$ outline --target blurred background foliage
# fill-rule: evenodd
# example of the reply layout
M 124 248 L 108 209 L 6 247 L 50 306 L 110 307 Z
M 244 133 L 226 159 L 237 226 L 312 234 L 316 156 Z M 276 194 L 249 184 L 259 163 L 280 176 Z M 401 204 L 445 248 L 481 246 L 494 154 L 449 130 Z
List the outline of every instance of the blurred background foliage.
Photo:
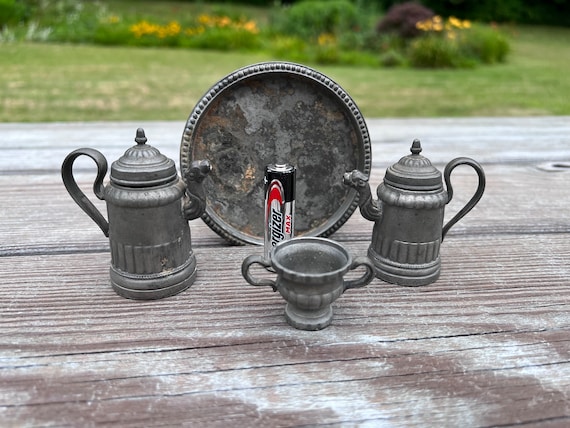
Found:
M 161 0 L 0 0 L 0 121 L 172 119 L 182 118 L 217 78 L 246 65 L 269 60 L 288 60 L 314 66 L 337 81 L 352 95 L 365 115 L 374 117 L 505 116 L 570 114 L 567 96 L 570 91 L 570 45 L 569 6 L 567 0 L 525 0 L 480 1 L 464 0 L 401 2 L 383 0 L 207 1 Z
M 561 26 L 570 26 L 570 1 L 566 0 L 421 0 L 422 4 L 430 8 L 437 14 L 445 15 L 451 11 L 458 18 L 484 22 L 489 22 L 527 24 Z M 386 0 L 375 0 L 380 8 L 384 9 L 402 1 Z
M 157 1 L 102 0 L 94 1 L 52 0 L 0 0 L 0 42 L 17 41 L 83 43 L 111 45 L 158 47 L 162 46 L 201 49 L 255 51 L 265 52 L 279 59 L 320 64 L 342 64 L 346 65 L 431 68 L 468 68 L 483 64 L 504 62 L 510 50 L 508 38 L 495 21 L 522 22 L 543 19 L 548 23 L 566 19 L 567 2 L 562 0 L 546 0 L 539 2 L 528 0 L 505 0 L 500 2 L 460 0 L 424 0 L 420 3 L 383 0 L 299 0 L 295 1 L 243 0 L 239 2 Z
M 570 1 L 566 0 L 422 0 L 417 1 L 439 15 L 447 16 L 451 13 L 456 17 L 473 21 L 507 23 L 570 26 Z M 45 4 L 50 0 L 0 0 L 0 27 L 7 24 L 11 24 L 30 19 L 34 13 L 41 9 L 45 9 Z M 215 2 L 221 5 L 248 5 L 265 8 L 286 7 L 311 0 L 219 0 Z M 349 0 L 355 9 L 385 11 L 394 5 L 405 2 L 404 0 Z M 325 3 L 334 3 L 333 9 L 344 13 L 349 12 L 348 20 L 354 19 L 354 13 L 349 10 L 337 0 L 329 0 Z M 165 0 L 139 0 L 131 3 L 143 3 L 167 4 L 172 2 Z M 205 4 L 212 3 L 201 0 L 178 0 L 179 3 Z M 66 9 L 65 1 L 51 1 L 56 4 L 56 9 Z M 323 5 L 318 5 L 314 10 L 302 9 L 309 13 L 316 13 Z

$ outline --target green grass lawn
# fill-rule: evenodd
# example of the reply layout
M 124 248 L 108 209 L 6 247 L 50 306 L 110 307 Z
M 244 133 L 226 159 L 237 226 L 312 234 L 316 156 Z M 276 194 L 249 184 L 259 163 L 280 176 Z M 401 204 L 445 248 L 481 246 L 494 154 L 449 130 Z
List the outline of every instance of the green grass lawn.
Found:
M 127 120 L 185 120 L 202 95 L 220 79 L 237 68 L 257 62 L 276 59 L 263 54 L 204 51 L 160 48 L 139 48 L 23 43 L 0 43 L 0 122 Z M 429 70 L 327 66 L 308 64 L 336 81 L 350 94 L 366 117 L 510 116 L 549 115 L 570 115 L 570 29 L 530 27 L 514 27 L 510 29 L 512 52 L 505 64 L 458 70 Z

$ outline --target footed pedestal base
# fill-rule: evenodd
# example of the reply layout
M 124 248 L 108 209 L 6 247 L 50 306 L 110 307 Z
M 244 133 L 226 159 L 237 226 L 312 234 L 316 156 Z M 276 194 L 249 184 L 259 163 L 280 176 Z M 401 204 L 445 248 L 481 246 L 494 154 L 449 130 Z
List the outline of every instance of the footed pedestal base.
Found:
M 303 330 L 311 330 L 311 331 L 324 329 L 331 324 L 333 316 L 332 306 L 330 305 L 320 310 L 310 311 L 300 309 L 287 302 L 285 310 L 285 316 L 287 321 L 292 327 Z

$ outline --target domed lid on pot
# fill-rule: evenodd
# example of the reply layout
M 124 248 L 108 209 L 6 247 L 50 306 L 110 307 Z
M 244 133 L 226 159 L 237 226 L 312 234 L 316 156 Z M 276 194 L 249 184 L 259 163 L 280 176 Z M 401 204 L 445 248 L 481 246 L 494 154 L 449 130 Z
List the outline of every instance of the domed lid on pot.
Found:
M 434 191 L 443 189 L 442 176 L 440 171 L 431 164 L 430 160 L 420 154 L 422 150 L 420 140 L 416 139 L 413 142 L 410 150 L 411 154 L 403 157 L 396 163 L 387 169 L 384 179 L 384 183 L 399 189 L 417 191 Z
M 130 187 L 139 188 L 160 186 L 176 180 L 177 176 L 176 167 L 174 161 L 161 154 L 156 148 L 146 144 L 147 140 L 143 128 L 138 128 L 135 140 L 138 144 L 128 149 L 111 167 L 110 180 L 113 184 L 125 187 Z

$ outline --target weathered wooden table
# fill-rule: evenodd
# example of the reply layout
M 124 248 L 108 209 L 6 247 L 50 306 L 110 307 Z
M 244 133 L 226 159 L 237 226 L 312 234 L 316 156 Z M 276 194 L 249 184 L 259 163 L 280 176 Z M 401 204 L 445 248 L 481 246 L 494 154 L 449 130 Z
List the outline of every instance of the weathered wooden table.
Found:
M 413 138 L 421 138 L 425 154 L 440 168 L 455 156 L 470 156 L 482 162 L 487 174 L 487 191 L 478 206 L 450 231 L 442 247 L 443 271 L 437 283 L 421 288 L 406 288 L 375 281 L 364 289 L 350 290 L 336 302 L 333 325 L 319 332 L 298 331 L 288 326 L 283 317 L 284 300 L 270 289 L 249 287 L 239 273 L 243 258 L 261 248 L 229 246 L 199 220 L 191 222 L 193 245 L 199 264 L 198 278 L 191 288 L 175 297 L 149 302 L 125 300 L 111 290 L 108 274 L 110 258 L 107 240 L 93 222 L 74 204 L 62 185 L 59 169 L 65 154 L 83 145 L 97 148 L 114 161 L 132 144 L 136 127 L 143 126 L 151 143 L 176 161 L 184 122 L 51 124 L 0 124 L 0 426 L 85 426 L 103 424 L 126 426 L 189 425 L 234 426 L 498 426 L 534 424 L 549 426 L 570 426 L 570 117 L 506 119 L 372 120 L 368 122 L 373 141 L 373 186 L 379 185 L 386 167 L 407 153 Z M 333 237 L 355 254 L 365 254 L 373 226 L 357 212 Z M 459 209 L 475 189 L 476 177 L 470 168 L 454 171 L 455 199 L 447 208 L 446 219 Z M 95 173 L 92 162 L 79 167 L 78 179 L 88 193 Z

